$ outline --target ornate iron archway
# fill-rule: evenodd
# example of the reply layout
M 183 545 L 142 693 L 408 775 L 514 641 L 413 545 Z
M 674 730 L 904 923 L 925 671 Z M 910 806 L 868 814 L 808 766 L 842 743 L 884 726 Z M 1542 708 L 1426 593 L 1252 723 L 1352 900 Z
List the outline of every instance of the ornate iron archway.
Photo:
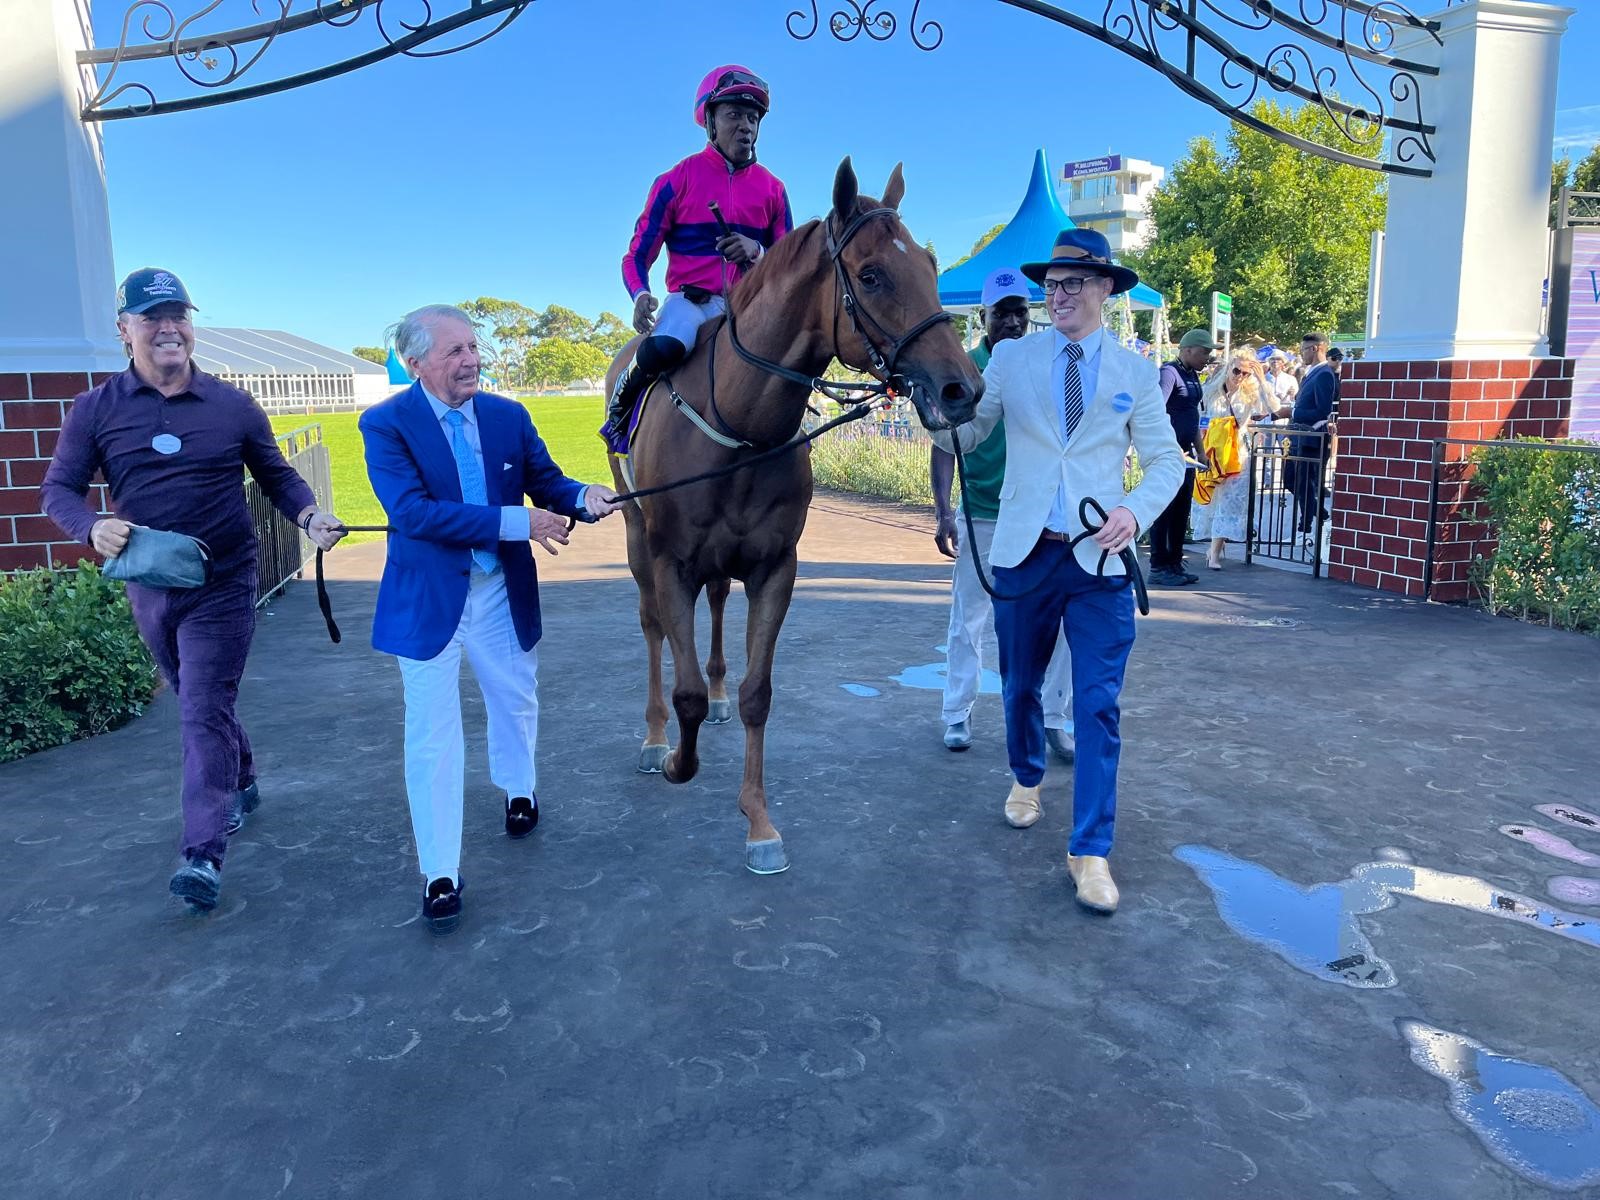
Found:
M 1182 90 L 1232 119 L 1312 154 L 1367 169 L 1416 176 L 1432 175 L 1434 127 L 1423 118 L 1424 81 L 1439 74 L 1437 66 L 1393 53 L 1398 30 L 1438 39 L 1439 25 L 1390 0 L 1083 0 L 1081 7 L 1100 9 L 1097 20 L 1046 0 L 995 0 L 1097 39 L 1164 75 Z M 105 69 L 81 114 L 84 121 L 105 121 L 189 110 L 284 91 L 352 71 L 394 56 L 437 57 L 481 44 L 520 17 L 536 0 L 309 0 L 296 12 L 296 0 L 252 0 L 254 10 L 277 9 L 271 19 L 211 33 L 203 28 L 227 0 L 210 0 L 181 20 L 167 0 L 135 0 L 125 14 L 117 47 L 82 53 L 81 65 Z M 919 50 L 932 52 L 945 42 L 945 28 L 914 0 L 903 20 L 890 0 L 809 0 L 785 16 L 787 33 L 803 42 L 825 31 L 838 41 L 889 41 L 902 30 Z M 278 40 L 318 29 L 367 34 L 368 48 L 309 70 L 246 83 Z M 1248 110 L 1263 89 L 1320 106 L 1339 130 L 1349 150 L 1315 143 L 1270 125 Z M 159 97 L 151 75 L 162 66 L 176 70 L 178 95 Z M 1388 162 L 1373 156 L 1388 140 Z

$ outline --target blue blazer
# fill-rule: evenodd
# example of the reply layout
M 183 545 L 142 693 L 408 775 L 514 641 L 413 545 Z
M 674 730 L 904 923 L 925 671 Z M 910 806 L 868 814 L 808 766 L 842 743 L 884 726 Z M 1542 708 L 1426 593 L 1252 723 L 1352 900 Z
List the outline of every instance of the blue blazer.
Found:
M 421 660 L 433 658 L 445 647 L 459 625 L 470 583 L 472 549 L 490 549 L 498 553 L 519 645 L 529 651 L 542 633 L 536 570 L 529 541 L 499 542 L 500 506 L 523 506 L 525 495 L 540 507 L 564 516 L 580 517 L 583 484 L 565 476 L 552 460 L 525 407 L 511 400 L 481 391 L 474 396 L 486 478 L 487 505 L 464 504 L 452 448 L 419 383 L 364 411 L 359 419 L 369 479 L 394 531 L 389 535 L 371 642 L 378 651 Z

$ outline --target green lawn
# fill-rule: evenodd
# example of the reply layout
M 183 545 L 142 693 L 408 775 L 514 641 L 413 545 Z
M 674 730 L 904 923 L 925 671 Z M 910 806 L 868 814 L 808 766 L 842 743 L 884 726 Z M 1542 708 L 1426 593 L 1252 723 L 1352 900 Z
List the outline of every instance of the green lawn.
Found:
M 523 402 L 555 461 L 568 476 L 584 482 L 611 482 L 604 446 L 597 433 L 604 416 L 601 396 L 563 396 L 528 399 Z M 358 413 L 273 416 L 273 430 L 281 432 L 311 424 L 321 424 L 330 457 L 334 509 L 339 517 L 352 525 L 384 525 L 385 516 L 372 491 L 366 475 L 361 438 L 357 425 Z M 382 534 L 353 534 L 350 541 L 374 540 Z

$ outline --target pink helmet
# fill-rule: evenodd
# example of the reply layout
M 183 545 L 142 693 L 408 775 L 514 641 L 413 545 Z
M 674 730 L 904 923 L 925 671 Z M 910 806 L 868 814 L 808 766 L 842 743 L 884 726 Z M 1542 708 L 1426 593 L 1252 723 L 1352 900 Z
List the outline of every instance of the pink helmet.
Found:
M 719 102 L 736 101 L 753 104 L 764 117 L 769 109 L 769 85 L 748 68 L 737 64 L 727 64 L 716 68 L 706 75 L 697 89 L 694 113 L 696 124 L 707 127 L 709 107 Z

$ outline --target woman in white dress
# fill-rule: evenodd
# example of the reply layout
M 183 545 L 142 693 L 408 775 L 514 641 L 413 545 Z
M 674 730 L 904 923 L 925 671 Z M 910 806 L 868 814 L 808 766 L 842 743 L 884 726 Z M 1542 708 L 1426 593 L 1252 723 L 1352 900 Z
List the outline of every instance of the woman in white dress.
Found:
M 1220 571 L 1227 541 L 1243 542 L 1246 536 L 1246 511 L 1248 496 L 1248 429 L 1257 418 L 1272 414 L 1273 405 L 1260 365 L 1249 352 L 1236 355 L 1207 380 L 1202 398 L 1211 421 L 1231 415 L 1236 424 L 1241 472 L 1215 484 L 1209 504 L 1194 504 L 1192 521 L 1195 538 L 1210 541 L 1206 566 Z

